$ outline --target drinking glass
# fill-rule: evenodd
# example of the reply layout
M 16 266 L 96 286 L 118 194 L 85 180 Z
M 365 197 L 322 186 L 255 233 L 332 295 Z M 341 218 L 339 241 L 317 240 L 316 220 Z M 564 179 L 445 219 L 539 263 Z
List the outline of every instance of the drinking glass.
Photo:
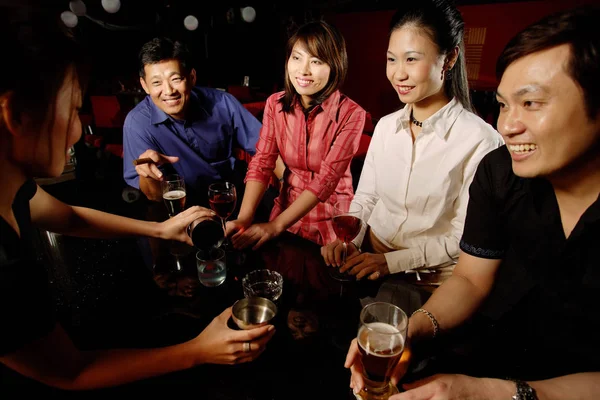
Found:
M 220 286 L 225 281 L 227 273 L 226 264 L 226 258 L 225 251 L 215 247 L 209 250 L 199 250 L 196 255 L 196 262 L 199 280 L 201 284 L 207 287 L 213 287 Z
M 169 216 L 172 217 L 184 210 L 186 198 L 186 191 L 184 179 L 180 175 L 174 174 L 165 176 L 165 179 L 161 182 L 163 197 Z
M 223 231 L 226 232 L 226 221 L 235 209 L 237 197 L 235 185 L 229 182 L 223 182 L 221 183 L 214 183 L 209 186 L 208 191 L 208 198 L 211 209 L 220 217 L 222 225 Z M 227 239 L 222 244 L 227 247 Z
M 357 339 L 359 350 L 361 354 L 363 368 L 364 388 L 359 394 L 364 400 L 379 400 L 388 399 L 393 393 L 397 393 L 397 389 L 391 383 L 391 374 L 403 352 L 406 338 L 408 323 L 408 318 L 402 309 L 392 304 L 383 302 L 375 302 L 365 306 L 362 310 L 360 316 L 360 324 Z
M 345 264 L 347 256 L 347 249 L 348 243 L 352 241 L 358 234 L 361 228 L 361 220 L 362 206 L 348 199 L 335 203 L 333 210 L 333 228 L 339 240 L 341 240 L 343 245 L 342 256 L 342 265 Z M 351 280 L 353 277 L 346 272 L 342 273 L 337 269 L 332 269 L 330 272 L 335 279 L 342 280 Z

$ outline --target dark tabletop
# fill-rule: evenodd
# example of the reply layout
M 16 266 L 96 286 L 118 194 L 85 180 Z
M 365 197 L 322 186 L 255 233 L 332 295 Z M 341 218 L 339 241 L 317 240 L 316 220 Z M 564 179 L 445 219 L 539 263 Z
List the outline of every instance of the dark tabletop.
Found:
M 263 268 L 278 270 L 284 277 L 284 289 L 278 304 L 279 311 L 274 321 L 277 331 L 264 353 L 254 362 L 232 366 L 207 365 L 102 391 L 106 392 L 171 390 L 182 385 L 194 385 L 193 391 L 202 399 L 238 399 L 353 398 L 348 385 L 350 374 L 343 366 L 350 341 L 356 335 L 360 310 L 359 289 L 355 282 L 341 283 L 331 278 L 321 258 L 319 246 L 290 234 L 285 234 L 256 251 L 228 251 L 227 256 L 228 277 L 221 286 L 212 288 L 204 287 L 199 283 L 195 261 L 195 249 L 143 239 L 99 240 L 67 237 L 40 232 L 39 256 L 48 267 L 59 320 L 79 347 L 86 350 L 121 347 L 149 347 L 169 345 L 193 338 L 216 316 L 243 296 L 240 280 L 249 270 Z

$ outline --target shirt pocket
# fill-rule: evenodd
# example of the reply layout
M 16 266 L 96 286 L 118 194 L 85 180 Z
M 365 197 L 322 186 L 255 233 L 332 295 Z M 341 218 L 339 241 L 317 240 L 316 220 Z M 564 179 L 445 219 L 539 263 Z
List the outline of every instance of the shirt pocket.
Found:
M 208 162 L 212 164 L 224 161 L 231 157 L 232 151 L 231 136 L 222 135 L 224 136 L 209 138 L 202 138 L 198 141 L 199 145 L 198 151 L 203 158 Z

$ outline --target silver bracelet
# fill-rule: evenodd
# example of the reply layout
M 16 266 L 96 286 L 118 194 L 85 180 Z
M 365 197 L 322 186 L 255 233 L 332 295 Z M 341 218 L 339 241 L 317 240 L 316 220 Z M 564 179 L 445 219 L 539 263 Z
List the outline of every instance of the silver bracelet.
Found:
M 438 335 L 439 331 L 439 324 L 435 317 L 428 311 L 422 308 L 420 308 L 416 310 L 411 314 L 411 317 L 415 315 L 417 313 L 422 313 L 426 315 L 430 320 L 433 326 L 433 336 L 431 337 L 435 338 Z

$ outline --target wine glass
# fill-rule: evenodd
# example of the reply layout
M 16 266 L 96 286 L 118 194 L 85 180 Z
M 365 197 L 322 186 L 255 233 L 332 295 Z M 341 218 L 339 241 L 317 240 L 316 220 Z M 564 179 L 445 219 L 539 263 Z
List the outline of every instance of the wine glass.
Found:
M 184 179 L 179 175 L 173 174 L 165 176 L 165 179 L 161 182 L 163 197 L 169 216 L 172 217 L 184 210 L 186 198 L 186 191 Z
M 220 183 L 214 183 L 209 186 L 208 191 L 209 204 L 212 210 L 220 217 L 224 234 L 226 231 L 226 220 L 234 211 L 236 204 L 237 197 L 235 185 L 229 182 L 222 182 Z M 228 245 L 227 240 L 223 240 L 223 246 L 227 247 Z
M 357 338 L 363 368 L 364 388 L 359 394 L 364 400 L 379 400 L 388 399 L 392 394 L 397 393 L 397 389 L 391 382 L 391 374 L 403 352 L 406 339 L 408 324 L 408 318 L 405 312 L 393 304 L 382 302 L 375 302 L 367 305 L 362 309 L 360 316 L 360 323 Z
M 339 240 L 342 241 L 343 248 L 342 253 L 342 266 L 345 264 L 347 256 L 347 249 L 348 243 L 352 241 L 358 234 L 361 228 L 361 220 L 362 206 L 348 199 L 336 202 L 333 209 L 333 228 Z M 352 276 L 346 272 L 342 273 L 337 269 L 332 269 L 330 273 L 334 279 L 344 281 L 353 280 Z

